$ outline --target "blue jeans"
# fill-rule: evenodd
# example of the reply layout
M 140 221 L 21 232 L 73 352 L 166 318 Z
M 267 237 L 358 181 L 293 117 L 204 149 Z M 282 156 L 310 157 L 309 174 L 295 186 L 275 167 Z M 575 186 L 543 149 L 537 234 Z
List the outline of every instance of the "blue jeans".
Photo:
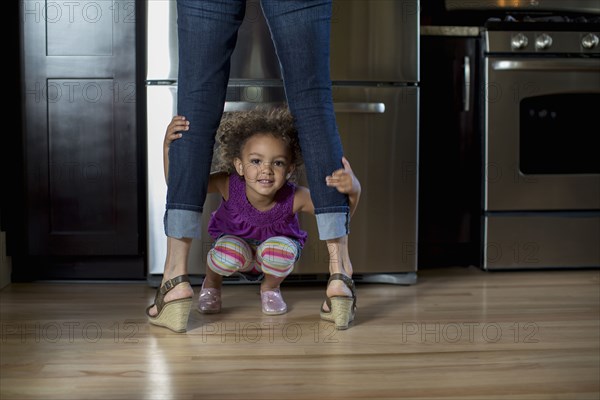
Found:
M 178 80 L 178 115 L 184 115 L 190 122 L 190 128 L 181 138 L 170 145 L 169 155 L 170 160 L 165 221 L 166 236 L 177 238 L 200 238 L 201 216 L 206 195 L 216 131 L 223 113 L 230 68 L 230 59 L 245 12 L 246 0 L 178 0 L 179 75 Z M 320 239 L 325 240 L 338 238 L 348 234 L 349 216 L 348 197 L 325 185 L 325 177 L 341 167 L 343 152 L 334 114 L 329 69 L 329 35 L 332 7 L 331 0 L 262 0 L 261 4 L 273 39 L 282 72 L 286 96 L 291 113 L 295 117 L 309 185 L 317 219 Z

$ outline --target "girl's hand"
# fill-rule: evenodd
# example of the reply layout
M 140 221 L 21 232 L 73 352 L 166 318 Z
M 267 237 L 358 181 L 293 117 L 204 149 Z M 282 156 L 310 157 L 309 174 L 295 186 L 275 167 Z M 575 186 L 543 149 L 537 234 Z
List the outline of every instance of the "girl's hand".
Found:
M 342 162 L 344 168 L 334 171 L 331 175 L 326 177 L 326 184 L 330 187 L 334 187 L 341 193 L 352 195 L 360 192 L 361 188 L 358 180 L 354 174 L 348 161 L 344 156 Z
M 186 131 L 189 130 L 189 121 L 186 120 L 184 116 L 174 116 L 168 126 L 165 134 L 164 143 L 164 147 L 168 148 L 173 141 L 178 139 L 182 137 L 182 131 Z

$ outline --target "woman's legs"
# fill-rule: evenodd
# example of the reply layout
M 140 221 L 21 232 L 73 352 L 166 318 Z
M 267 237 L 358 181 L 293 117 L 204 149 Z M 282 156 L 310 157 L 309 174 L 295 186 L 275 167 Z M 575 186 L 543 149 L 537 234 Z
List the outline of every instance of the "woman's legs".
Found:
M 201 238 L 201 215 L 205 201 L 216 133 L 223 113 L 230 68 L 230 58 L 236 43 L 238 30 L 244 17 L 245 7 L 245 0 L 231 0 L 223 2 L 208 0 L 177 0 L 178 21 L 179 65 L 177 106 L 179 115 L 183 115 L 190 123 L 189 128 L 180 139 L 171 143 L 169 150 L 169 169 L 165 223 L 166 236 L 177 238 L 187 237 Z
M 185 116 L 190 123 L 190 129 L 178 140 L 172 143 L 169 150 L 169 169 L 166 210 L 164 221 L 168 248 L 163 277 L 163 282 L 180 275 L 187 275 L 187 259 L 192 238 L 201 238 L 201 215 L 206 195 L 216 131 L 222 116 L 230 66 L 230 58 L 236 43 L 238 29 L 243 19 L 245 10 L 245 0 L 230 0 L 226 2 L 177 0 L 178 18 L 179 64 L 178 89 L 178 114 Z M 188 283 L 180 283 L 165 296 L 165 302 L 193 295 L 193 291 Z M 155 315 L 156 311 L 154 306 L 150 311 L 150 315 Z
M 348 197 L 325 185 L 325 177 L 340 168 L 343 151 L 335 119 L 329 72 L 329 35 L 332 5 L 331 0 L 320 0 L 306 1 L 302 0 L 281 2 L 272 0 L 262 0 L 263 9 L 270 28 L 282 69 L 287 99 L 292 113 L 295 117 L 305 164 L 311 195 L 315 208 L 320 239 L 327 241 L 330 256 L 329 273 L 342 273 L 348 276 L 352 276 L 352 267 L 348 252 L 349 212 Z M 350 295 L 349 289 L 340 281 L 332 281 L 328 288 L 327 295 Z
M 339 238 L 348 234 L 349 209 L 347 196 L 330 187 L 325 184 L 325 177 L 342 167 L 341 161 L 343 154 L 342 144 L 337 129 L 334 111 L 329 72 L 329 37 L 331 14 L 331 0 L 292 0 L 288 1 L 262 0 L 262 5 L 272 36 L 281 66 L 287 100 L 296 124 L 305 163 L 306 173 L 317 218 L 320 240 L 326 240 Z

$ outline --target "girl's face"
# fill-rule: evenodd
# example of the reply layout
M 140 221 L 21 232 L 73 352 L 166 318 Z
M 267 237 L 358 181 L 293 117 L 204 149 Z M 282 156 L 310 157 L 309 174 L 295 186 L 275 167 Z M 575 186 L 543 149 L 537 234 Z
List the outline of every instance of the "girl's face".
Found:
M 262 134 L 256 134 L 248 139 L 244 145 L 241 152 L 241 158 L 234 159 L 234 164 L 238 173 L 244 177 L 246 183 L 247 195 L 249 199 L 264 200 L 264 199 L 271 200 L 279 189 L 285 184 L 290 175 L 293 171 L 294 167 L 291 162 L 291 153 L 289 148 L 282 140 L 271 135 Z

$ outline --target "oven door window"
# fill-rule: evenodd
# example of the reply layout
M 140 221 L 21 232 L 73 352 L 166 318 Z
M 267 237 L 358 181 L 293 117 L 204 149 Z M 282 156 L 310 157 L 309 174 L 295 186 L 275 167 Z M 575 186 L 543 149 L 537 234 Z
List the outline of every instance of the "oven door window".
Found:
M 525 174 L 600 174 L 600 159 L 597 144 L 599 137 L 600 93 L 569 93 L 547 95 L 525 98 L 520 103 L 520 171 Z

